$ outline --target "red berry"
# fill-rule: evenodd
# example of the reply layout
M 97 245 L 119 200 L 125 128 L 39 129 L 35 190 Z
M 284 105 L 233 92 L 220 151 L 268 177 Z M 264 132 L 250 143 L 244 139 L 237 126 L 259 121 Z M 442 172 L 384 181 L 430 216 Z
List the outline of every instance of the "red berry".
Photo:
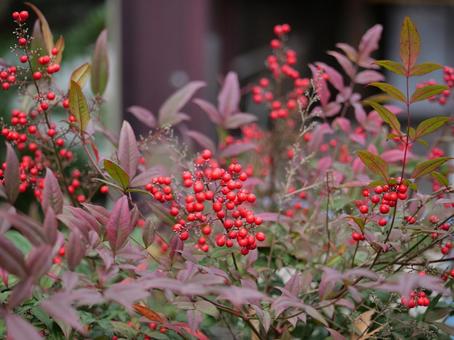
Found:
M 42 78 L 42 76 L 41 72 L 37 71 L 38 72 L 34 72 L 33 75 L 33 79 L 38 80 Z
M 359 211 L 363 214 L 367 214 L 369 209 L 368 210 L 368 206 L 366 205 L 362 205 L 359 207 Z
M 255 236 L 257 240 L 262 242 L 263 241 L 267 238 L 266 237 L 264 233 L 262 232 L 257 232 Z
M 382 204 L 379 209 L 382 214 L 386 214 L 389 213 L 390 209 L 390 206 L 385 204 Z
M 188 239 L 189 237 L 189 233 L 186 231 L 185 231 L 181 233 L 179 237 L 182 241 L 184 241 Z
M 107 194 L 109 191 L 109 187 L 106 185 L 104 185 L 100 187 L 100 192 L 104 194 Z

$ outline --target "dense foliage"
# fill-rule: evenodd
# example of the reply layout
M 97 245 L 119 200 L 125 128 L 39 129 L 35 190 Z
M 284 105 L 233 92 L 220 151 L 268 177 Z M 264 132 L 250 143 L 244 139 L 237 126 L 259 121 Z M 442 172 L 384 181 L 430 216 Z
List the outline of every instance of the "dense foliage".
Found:
M 105 129 L 104 95 L 109 73 L 106 30 L 99 35 L 91 61 L 73 71 L 67 87 L 59 88 L 56 83 L 65 45 L 63 37 L 55 40 L 43 13 L 30 4 L 37 21 L 32 32 L 28 31 L 29 11 L 14 12 L 17 65 L 1 65 L 0 78 L 2 90 L 17 92 L 17 107 L 0 128 L 6 143 L 6 159 L 0 172 L 2 178 L 0 216 L 0 336 L 9 339 L 180 339 L 286 339 L 447 338 L 454 330 L 444 322 L 452 313 L 453 189 L 448 180 L 453 168 L 444 150 L 453 140 L 452 118 L 436 115 L 416 124 L 411 110 L 416 102 L 432 101 L 445 106 L 454 83 L 454 70 L 434 63 L 418 63 L 420 37 L 412 21 L 405 17 L 400 36 L 400 61 L 375 60 L 371 54 L 378 49 L 382 28 L 379 24 L 366 31 L 357 48 L 341 42 L 329 53 L 340 70 L 319 61 L 308 65 L 307 72 L 286 42 L 292 28 L 287 24 L 275 26 L 265 76 L 242 92 L 236 73 L 226 74 L 215 105 L 195 96 L 206 83 L 191 81 L 166 100 L 155 115 L 143 107 L 134 106 L 129 109 L 136 121 L 149 128 L 149 134 L 138 138 L 128 122 L 123 122 L 120 134 Z M 191 117 L 181 111 L 190 105 L 205 112 L 216 128 L 217 142 L 186 126 Z M 268 113 L 266 127 L 259 124 L 257 114 L 243 112 L 243 94 Z M 406 86 L 401 90 L 384 81 L 383 68 L 404 78 Z M 417 78 L 439 69 L 444 73 L 444 84 Z M 362 97 L 375 88 L 382 92 Z M 204 150 L 193 155 L 198 146 Z

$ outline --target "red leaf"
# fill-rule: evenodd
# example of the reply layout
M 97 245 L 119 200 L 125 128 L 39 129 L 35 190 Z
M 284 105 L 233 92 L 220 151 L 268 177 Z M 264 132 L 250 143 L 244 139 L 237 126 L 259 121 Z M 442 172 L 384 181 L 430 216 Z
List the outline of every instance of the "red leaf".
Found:
M 118 156 L 118 160 L 121 166 L 131 178 L 136 174 L 138 162 L 140 155 L 135 135 L 132 128 L 128 122 L 124 121 L 120 133 L 119 142 L 117 156 Z
M 229 72 L 225 78 L 224 83 L 220 92 L 218 96 L 218 106 L 219 112 L 224 119 L 233 113 L 237 112 L 238 110 L 240 99 L 240 87 L 238 77 L 235 72 Z
M 106 226 L 106 235 L 110 245 L 114 253 L 124 245 L 128 237 L 132 230 L 130 224 L 131 217 L 128 205 L 128 201 L 127 197 L 123 195 L 120 199 L 118 199 L 113 208 Z

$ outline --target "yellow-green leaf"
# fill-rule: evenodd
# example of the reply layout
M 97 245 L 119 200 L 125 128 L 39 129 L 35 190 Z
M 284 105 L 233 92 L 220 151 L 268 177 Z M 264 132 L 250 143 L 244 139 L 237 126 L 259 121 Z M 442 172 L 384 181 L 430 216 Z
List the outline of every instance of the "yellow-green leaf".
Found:
M 54 46 L 53 36 L 47 21 L 45 17 L 41 11 L 33 4 L 28 2 L 25 4 L 32 8 L 33 12 L 34 11 L 38 18 L 40 23 L 40 27 L 44 43 L 48 54 L 51 55 L 51 51 Z
M 374 63 L 396 74 L 403 75 L 405 75 L 405 70 L 404 66 L 400 63 L 390 60 L 378 60 Z
M 71 80 L 69 95 L 70 109 L 71 114 L 74 115 L 79 125 L 80 130 L 81 134 L 83 134 L 90 119 L 90 114 L 87 102 L 81 88 L 77 82 Z
M 408 75 L 410 74 L 410 69 L 414 66 L 419 55 L 420 49 L 420 37 L 416 27 L 408 16 L 404 20 L 401 30 L 400 37 L 400 57 Z
M 91 67 L 89 63 L 85 63 L 77 68 L 73 71 L 71 77 L 71 81 L 78 83 L 78 85 L 82 88 L 83 88 L 90 74 L 90 71 Z
M 404 94 L 398 89 L 392 85 L 387 83 L 381 82 L 376 82 L 369 84 L 372 86 L 376 87 L 380 89 L 391 97 L 397 100 L 404 102 L 406 101 L 406 98 Z
M 106 89 L 108 80 L 109 72 L 109 63 L 107 49 L 107 30 L 103 30 L 100 34 L 96 42 L 95 48 L 92 59 L 92 67 L 91 86 L 92 92 L 96 95 L 102 96 Z
M 439 158 L 438 158 L 422 162 L 416 165 L 416 166 L 411 176 L 413 178 L 418 178 L 425 175 L 433 172 L 446 162 L 452 158 L 448 157 L 441 157 Z
M 55 57 L 55 64 L 61 64 L 62 60 L 63 53 L 65 46 L 65 42 L 63 36 L 60 36 L 56 42 L 54 47 L 59 51 Z
M 449 187 L 449 180 L 442 174 L 438 172 L 432 172 L 431 175 L 441 184 L 447 187 L 448 185 Z
M 430 73 L 443 67 L 442 65 L 433 63 L 423 63 L 421 64 L 415 65 L 411 68 L 410 73 L 411 76 L 421 76 Z
M 368 169 L 373 172 L 380 175 L 384 178 L 385 181 L 388 181 L 388 165 L 382 158 L 377 155 L 375 155 L 370 152 L 366 150 L 361 150 L 357 152 L 358 156 Z
M 422 137 L 435 131 L 443 126 L 449 121 L 449 117 L 443 116 L 436 116 L 438 117 L 433 117 L 425 120 L 423 121 L 417 126 L 416 131 L 416 138 Z
M 419 88 L 417 88 L 411 97 L 411 103 L 424 100 L 439 94 L 445 90 L 449 88 L 448 87 L 443 85 L 429 85 Z
M 124 189 L 127 189 L 129 185 L 129 181 L 130 181 L 129 177 L 125 170 L 119 165 L 112 161 L 107 159 L 103 161 L 104 169 L 105 169 L 112 179 Z
M 400 133 L 400 127 L 401 129 L 400 123 L 397 118 L 395 114 L 390 111 L 385 107 L 378 103 L 373 101 L 366 101 L 365 103 L 369 104 L 380 116 L 383 120 L 385 122 L 395 131 Z

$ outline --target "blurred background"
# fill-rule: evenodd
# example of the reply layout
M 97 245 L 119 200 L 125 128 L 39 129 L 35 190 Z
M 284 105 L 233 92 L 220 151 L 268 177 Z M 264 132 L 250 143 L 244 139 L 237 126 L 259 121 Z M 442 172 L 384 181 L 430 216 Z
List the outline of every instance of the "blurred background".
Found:
M 111 68 L 108 92 L 108 113 L 112 124 L 117 125 L 123 115 L 139 128 L 137 120 L 127 114 L 126 108 L 132 105 L 141 105 L 156 113 L 163 101 L 174 91 L 190 80 L 204 80 L 210 85 L 198 94 L 215 102 L 218 84 L 228 70 L 236 70 L 244 86 L 263 75 L 264 67 L 263 61 L 269 52 L 269 40 L 273 37 L 272 30 L 275 24 L 288 23 L 293 27 L 289 44 L 300 54 L 299 69 L 308 76 L 307 63 L 318 60 L 334 65 L 334 59 L 326 54 L 327 50 L 334 49 L 335 42 L 346 42 L 356 47 L 361 36 L 368 28 L 377 23 L 384 24 L 384 29 L 380 51 L 374 55 L 378 58 L 398 58 L 398 43 L 400 26 L 404 16 L 408 14 L 417 25 L 422 37 L 423 44 L 421 61 L 431 61 L 449 65 L 454 64 L 454 46 L 450 35 L 454 32 L 454 0 L 333 0 L 305 1 L 279 0 L 127 0 L 37 0 L 33 1 L 46 16 L 55 37 L 63 35 L 66 42 L 62 67 L 65 71 L 58 75 L 66 83 L 72 70 L 90 59 L 93 45 L 100 31 L 106 26 L 109 31 Z M 22 1 L 2 0 L 0 4 L 0 54 L 10 60 L 14 55 L 8 55 L 9 47 L 13 44 L 11 11 L 25 8 Z M 188 112 L 192 115 L 191 127 L 210 135 L 211 128 L 205 115 L 198 109 L 189 105 Z M 439 110 L 439 106 L 427 104 L 416 108 L 419 118 L 430 115 L 432 110 Z M 0 101 L 1 113 L 15 105 L 10 97 L 2 95 Z M 242 108 L 254 112 L 258 110 L 257 106 Z M 438 72 L 434 78 L 441 81 L 442 72 Z M 390 78 L 398 87 L 401 80 Z M 447 105 L 444 114 L 452 107 Z

